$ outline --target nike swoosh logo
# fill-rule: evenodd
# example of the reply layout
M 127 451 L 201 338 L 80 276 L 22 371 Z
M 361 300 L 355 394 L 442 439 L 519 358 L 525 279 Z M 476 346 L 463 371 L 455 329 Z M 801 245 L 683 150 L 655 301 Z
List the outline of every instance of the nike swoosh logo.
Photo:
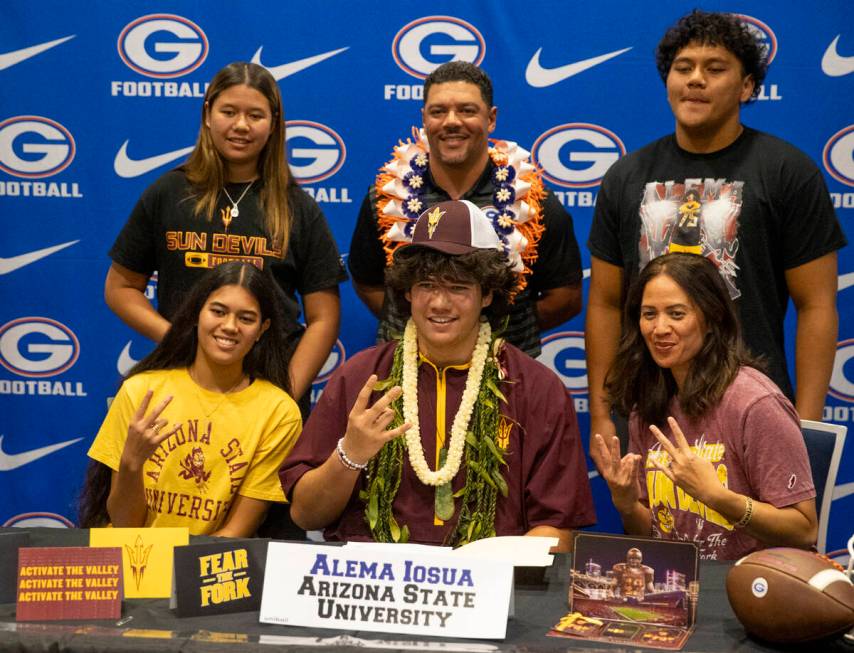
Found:
M 8 68 L 24 61 L 75 37 L 76 35 L 69 36 L 7 53 L 0 54 L 0 71 Z
M 846 75 L 854 72 L 854 56 L 841 56 L 837 51 L 837 45 L 841 35 L 837 35 L 826 50 L 823 56 L 821 64 L 822 70 L 827 76 L 837 77 Z
M 128 139 L 122 145 L 115 158 L 114 163 L 114 169 L 117 175 L 124 178 L 131 178 L 140 176 L 189 154 L 193 150 L 193 146 L 142 159 L 131 159 L 127 154 Z
M 349 49 L 349 46 L 317 55 L 273 67 L 265 66 L 261 62 L 260 58 L 263 46 L 260 46 L 251 61 L 256 64 L 264 66 L 273 76 L 278 81 L 312 66 Z
M 539 88 L 550 86 L 598 65 L 632 49 L 629 47 L 580 61 L 575 62 L 555 68 L 546 69 L 541 66 L 540 61 L 541 48 L 536 51 L 529 62 L 525 73 L 528 84 L 534 87 Z
M 3 435 L 0 435 L 0 471 L 10 471 L 23 466 L 50 454 L 82 440 L 84 438 L 79 438 L 47 446 L 16 454 L 7 454 L 2 449 Z
M 0 275 L 7 274 L 34 262 L 72 245 L 76 244 L 80 240 L 76 240 L 62 244 L 18 255 L 13 257 L 5 258 L 0 257 Z
M 130 350 L 132 342 L 129 341 L 120 354 L 117 364 L 117 370 L 123 377 L 127 375 L 131 368 L 139 362 L 130 356 Z
M 838 280 L 838 291 L 843 290 L 853 285 L 854 285 L 854 272 L 839 275 Z

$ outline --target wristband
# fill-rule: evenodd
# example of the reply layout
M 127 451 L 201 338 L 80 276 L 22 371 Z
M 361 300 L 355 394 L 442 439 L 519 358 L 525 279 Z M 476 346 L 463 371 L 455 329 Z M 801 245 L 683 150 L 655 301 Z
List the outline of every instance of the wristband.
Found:
M 754 503 L 752 497 L 746 497 L 746 509 L 744 514 L 741 519 L 737 522 L 733 524 L 734 528 L 743 528 L 747 526 L 751 521 L 753 515 L 753 511 Z
M 362 471 L 366 469 L 369 463 L 360 464 L 355 462 L 348 457 L 343 448 L 343 437 L 337 441 L 336 449 L 339 460 L 344 467 L 352 471 Z

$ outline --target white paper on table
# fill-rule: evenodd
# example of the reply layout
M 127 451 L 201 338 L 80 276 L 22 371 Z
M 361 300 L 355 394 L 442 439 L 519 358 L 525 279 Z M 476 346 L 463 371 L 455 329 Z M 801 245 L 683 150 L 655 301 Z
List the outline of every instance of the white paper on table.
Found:
M 455 555 L 470 555 L 490 559 L 510 561 L 513 565 L 526 567 L 551 566 L 554 557 L 548 552 L 551 548 L 558 545 L 559 541 L 557 537 L 515 536 L 500 536 L 473 541 L 453 551 Z
M 453 548 L 433 545 L 409 543 L 386 543 L 355 541 L 344 543 L 344 548 L 356 549 L 363 548 L 371 550 L 385 550 L 403 554 L 418 554 L 439 555 L 444 552 L 452 552 Z
M 499 536 L 477 540 L 467 544 L 455 550 L 454 555 L 475 557 L 479 559 L 489 559 L 508 562 L 514 566 L 523 566 L 540 567 L 551 566 L 554 557 L 548 551 L 559 543 L 558 537 Z M 515 618 L 515 589 L 511 578 L 511 583 L 508 610 L 508 617 Z

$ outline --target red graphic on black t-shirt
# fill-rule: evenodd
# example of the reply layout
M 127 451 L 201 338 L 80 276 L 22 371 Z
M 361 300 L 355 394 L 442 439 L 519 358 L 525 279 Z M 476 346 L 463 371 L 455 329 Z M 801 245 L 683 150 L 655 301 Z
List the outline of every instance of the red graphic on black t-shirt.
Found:
M 678 251 L 696 253 L 710 259 L 717 266 L 733 300 L 742 295 L 737 285 L 738 267 L 735 260 L 739 245 L 738 224 L 741 211 L 744 182 L 707 178 L 703 179 L 688 179 L 680 183 L 673 181 L 647 183 L 639 210 L 641 225 L 639 241 L 639 266 L 641 270 L 651 260 L 666 253 Z

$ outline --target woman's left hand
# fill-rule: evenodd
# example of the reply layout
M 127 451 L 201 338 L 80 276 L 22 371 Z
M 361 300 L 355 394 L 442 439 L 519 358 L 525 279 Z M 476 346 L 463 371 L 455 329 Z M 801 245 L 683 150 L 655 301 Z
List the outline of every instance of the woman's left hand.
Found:
M 723 486 L 712 463 L 692 450 L 679 425 L 673 417 L 668 417 L 668 422 L 674 437 L 675 442 L 671 442 L 658 427 L 651 425 L 650 429 L 660 443 L 663 449 L 670 455 L 671 461 L 668 467 L 662 464 L 652 456 L 648 458 L 661 471 L 679 487 L 695 499 L 709 505 L 711 497 Z

